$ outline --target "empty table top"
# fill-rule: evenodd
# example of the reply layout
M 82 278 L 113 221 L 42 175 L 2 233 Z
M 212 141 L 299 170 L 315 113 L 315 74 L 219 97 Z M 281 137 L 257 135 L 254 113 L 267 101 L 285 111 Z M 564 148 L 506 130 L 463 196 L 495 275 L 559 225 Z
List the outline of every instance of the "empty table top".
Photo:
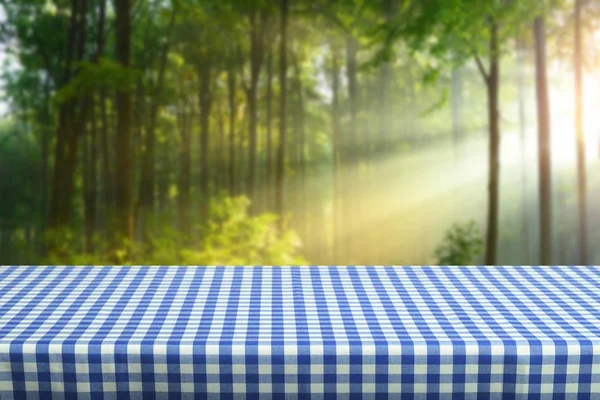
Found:
M 279 394 L 294 397 L 310 394 L 312 398 L 335 396 L 383 397 L 404 394 L 411 397 L 452 396 L 505 396 L 600 395 L 600 268 L 592 267 L 82 267 L 23 267 L 0 267 L 0 398 L 20 398 L 27 393 L 62 397 L 77 393 L 77 398 L 109 397 L 144 398 L 169 394 L 181 399 L 202 395 L 269 397 Z

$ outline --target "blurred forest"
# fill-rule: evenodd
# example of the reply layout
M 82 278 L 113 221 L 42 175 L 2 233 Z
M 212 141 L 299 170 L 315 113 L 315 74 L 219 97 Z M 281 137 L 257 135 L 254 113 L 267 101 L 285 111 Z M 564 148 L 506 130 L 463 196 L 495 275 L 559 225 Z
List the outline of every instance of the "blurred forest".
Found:
M 600 2 L 587 0 L 0 0 L 0 264 L 345 264 L 600 264 Z

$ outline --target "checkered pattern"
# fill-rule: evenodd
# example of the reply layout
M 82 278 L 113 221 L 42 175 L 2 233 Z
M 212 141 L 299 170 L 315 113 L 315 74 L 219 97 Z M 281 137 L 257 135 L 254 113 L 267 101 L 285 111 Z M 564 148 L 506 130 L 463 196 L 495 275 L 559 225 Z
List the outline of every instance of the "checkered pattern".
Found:
M 0 267 L 0 400 L 28 398 L 127 399 L 234 398 L 330 398 L 600 398 L 600 268 L 590 267 Z

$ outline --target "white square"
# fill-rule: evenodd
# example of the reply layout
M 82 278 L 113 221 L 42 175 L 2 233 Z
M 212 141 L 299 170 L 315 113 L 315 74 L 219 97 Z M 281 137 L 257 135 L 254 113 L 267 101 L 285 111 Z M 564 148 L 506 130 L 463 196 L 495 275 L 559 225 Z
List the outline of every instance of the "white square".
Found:
M 141 373 L 141 364 L 133 363 L 132 364 L 128 364 L 128 372 L 134 374 L 135 374 Z
M 142 383 L 143 382 L 137 381 L 130 381 L 129 384 L 129 390 L 132 392 L 141 392 L 143 388 Z
M 154 368 L 155 374 L 166 374 L 168 371 L 167 364 L 164 364 L 160 363 L 158 364 L 154 364 Z
M 336 365 L 336 373 L 338 374 L 345 375 L 349 374 L 349 365 L 347 364 L 338 364 L 340 365 Z
M 37 364 L 33 362 L 24 362 L 23 364 L 23 368 L 24 372 L 31 372 L 36 373 L 37 371 Z M 86 370 L 85 372 L 87 372 Z
M 375 383 L 374 383 L 368 382 L 370 383 L 363 383 L 362 388 L 363 386 L 363 392 L 367 394 L 371 393 L 375 393 Z
M 363 345 L 362 348 L 362 352 L 363 356 L 372 356 L 376 354 L 376 349 L 375 345 Z
M 193 365 L 191 364 L 181 364 L 180 366 L 180 370 L 181 374 L 193 374 Z
M 233 392 L 236 393 L 246 393 L 246 384 L 242 383 L 233 383 Z
M 453 364 L 441 364 L 439 368 L 440 369 L 439 373 L 442 375 L 448 375 L 453 373 Z
M 181 389 L 182 393 L 193 393 L 195 392 L 194 383 L 192 382 L 185 382 L 181 383 Z
M 220 393 L 220 384 L 218 383 L 208 383 L 207 386 L 207 392 L 212 393 Z
M 293 345 L 285 345 L 284 348 L 284 355 L 287 356 L 293 356 L 297 355 L 297 346 Z
M 501 382 L 492 382 L 490 385 L 490 392 L 493 393 L 503 393 L 503 383 Z M 552 393 L 552 390 L 551 391 Z
M 465 393 L 476 393 L 477 391 L 477 383 L 471 382 L 469 383 L 465 383 Z
M 232 374 L 245 374 L 246 372 L 246 368 L 245 364 L 232 364 Z
M 10 362 L 0 362 L 0 372 L 11 372 Z
M 492 364 L 490 370 L 491 374 L 494 375 L 502 375 L 504 371 L 504 365 L 502 364 Z
M 102 363 L 102 373 L 107 375 L 114 374 L 115 374 L 115 364 L 111 363 Z
M 310 349 L 311 355 L 323 355 L 323 346 L 321 345 L 310 345 Z
M 317 394 L 325 392 L 324 391 L 324 384 L 322 383 L 311 383 L 311 393 Z
M 324 373 L 324 366 L 321 364 L 312 364 L 311 367 L 311 374 L 318 374 L 320 375 Z
M 465 374 L 468 375 L 474 375 L 478 374 L 478 365 L 476 364 L 467 364 L 465 367 Z
M 415 383 L 414 386 L 414 392 L 422 394 L 423 393 L 427 393 L 427 384 L 425 383 Z
M 117 389 L 116 382 L 104 381 L 103 384 L 103 391 L 108 392 L 116 392 Z
M 26 381 L 25 384 L 26 391 L 35 392 L 39 391 L 39 386 L 37 381 Z M 88 392 L 89 390 L 89 384 L 88 386 Z M 78 387 L 78 392 L 79 390 L 79 385 Z
M 270 364 L 260 364 L 258 370 L 259 368 L 259 374 L 264 375 L 270 375 L 272 370 L 272 365 Z M 261 393 L 263 393 L 262 390 Z
M 220 365 L 218 364 L 206 364 L 206 374 L 211 375 L 216 375 L 220 373 Z
M 371 374 L 369 375 L 375 374 L 376 369 L 374 364 L 363 364 L 362 369 L 363 374 Z
M 427 365 L 425 364 L 415 364 L 414 367 L 414 374 L 417 375 L 426 375 L 427 373 Z
M 340 356 L 344 356 L 349 355 L 350 351 L 349 349 L 349 345 L 346 344 L 336 345 L 336 354 Z
M 578 393 L 578 388 L 580 386 L 576 383 L 567 383 L 565 386 L 565 390 L 567 394 L 571 394 Z
M 81 393 L 87 393 L 91 392 L 90 382 L 77 382 L 77 391 Z M 35 383 L 37 387 L 37 382 L 35 382 Z
M 401 393 L 402 387 L 403 386 L 399 383 L 389 383 L 387 387 L 389 393 Z
M 285 364 L 284 369 L 285 374 L 288 374 L 293 375 L 298 373 L 298 368 L 297 364 Z
M 155 344 L 153 349 L 153 353 L 157 355 L 165 355 L 167 352 L 167 346 L 163 344 Z
M 268 393 L 272 393 L 273 391 L 272 385 L 269 383 L 264 382 L 260 382 L 259 385 L 259 392 L 264 394 Z
M 297 394 L 298 392 L 298 387 L 297 383 L 286 382 L 284 385 L 285 391 L 286 393 L 291 394 Z
M 155 390 L 158 392 L 167 392 L 169 391 L 167 382 L 155 382 Z
M 579 373 L 580 367 L 579 365 L 573 364 L 568 364 L 566 370 L 567 375 L 574 375 Z
M 553 383 L 542 383 L 540 386 L 540 393 L 543 394 L 550 394 L 554 393 L 554 390 Z M 593 390 L 592 391 L 593 393 Z
M 453 384 L 451 383 L 440 383 L 439 385 L 439 389 L 441 394 L 451 394 L 452 392 Z
M 58 363 L 50 363 L 50 372 L 53 373 L 57 373 L 61 374 L 63 371 L 62 364 Z
M 350 393 L 350 384 L 348 383 L 337 383 L 336 388 L 336 392 L 339 393 Z
M 402 367 L 401 364 L 392 364 L 388 365 L 388 374 L 393 375 L 400 375 L 402 371 Z

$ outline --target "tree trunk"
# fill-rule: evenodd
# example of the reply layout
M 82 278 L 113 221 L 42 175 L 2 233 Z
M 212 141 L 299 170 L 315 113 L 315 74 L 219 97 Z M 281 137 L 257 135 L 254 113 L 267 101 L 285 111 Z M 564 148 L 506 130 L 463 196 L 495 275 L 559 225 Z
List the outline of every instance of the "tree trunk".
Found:
M 306 189 L 306 147 L 304 115 L 304 101 L 303 88 L 299 63 L 296 55 L 292 52 L 292 58 L 295 76 L 295 87 L 297 99 L 296 117 L 297 119 L 297 166 L 298 170 L 297 179 L 297 199 L 296 206 L 300 232 L 302 237 L 306 239 L 307 218 Z
M 131 100 L 129 87 L 122 87 L 117 92 L 117 119 L 118 123 L 117 140 L 117 160 L 116 164 L 118 172 L 116 176 L 116 188 L 118 223 L 116 236 L 122 238 L 133 239 L 132 197 L 132 167 L 130 159 L 131 141 Z M 116 19 L 116 50 L 118 62 L 127 69 L 130 65 L 131 41 L 131 13 L 130 0 L 120 0 L 115 3 Z
M 340 77 L 339 55 L 337 49 L 332 49 L 332 105 L 331 114 L 332 124 L 332 144 L 333 150 L 332 154 L 333 186 L 333 260 L 335 264 L 339 264 L 340 250 L 340 244 L 342 224 L 340 205 L 341 198 L 340 193 L 340 186 L 339 167 L 341 154 L 340 149 L 340 103 L 339 99 Z
M 550 156 L 551 147 L 549 103 L 546 70 L 546 49 L 544 25 L 543 17 L 536 17 L 534 24 L 536 71 L 537 105 L 538 115 L 539 170 L 540 234 L 540 263 L 543 265 L 549 265 L 551 261 L 552 238 L 551 213 L 552 190 L 551 189 L 551 163 Z
M 58 126 L 52 180 L 49 219 L 49 228 L 59 228 L 62 224 L 62 218 L 61 213 L 64 200 L 64 179 L 65 161 L 67 140 L 70 135 L 71 123 L 71 119 L 73 115 L 73 101 L 67 101 L 59 106 Z M 68 84 L 72 76 L 72 62 L 74 58 L 78 30 L 79 0 L 72 0 L 69 24 L 67 46 L 67 53 L 65 62 L 64 73 L 61 84 L 64 86 Z
M 229 195 L 233 197 L 236 193 L 236 181 L 235 148 L 235 128 L 236 112 L 237 108 L 236 103 L 236 79 L 233 65 L 230 65 L 227 72 L 228 95 L 229 117 L 229 139 L 228 141 L 229 145 L 228 168 L 228 179 Z
M 180 159 L 179 204 L 179 224 L 181 232 L 186 236 L 186 240 L 190 240 L 191 228 L 190 214 L 191 200 L 191 146 L 190 121 L 192 117 L 188 113 L 187 101 L 184 97 L 179 113 L 179 128 L 181 137 L 180 148 Z M 180 79 L 180 88 L 181 96 L 185 96 L 184 93 L 185 87 L 182 79 Z
M 93 236 L 95 228 L 96 216 L 97 176 L 96 165 L 97 161 L 96 142 L 96 126 L 95 109 L 92 104 L 90 118 L 91 125 L 88 132 L 84 132 L 84 173 L 83 177 L 84 181 L 85 231 L 85 246 L 87 254 L 92 254 L 94 250 Z
M 518 101 L 519 115 L 519 121 L 521 156 L 521 211 L 522 245 L 523 259 L 522 264 L 528 265 L 530 261 L 529 225 L 527 211 L 527 180 L 526 149 L 527 145 L 526 138 L 527 123 L 526 118 L 525 79 L 524 74 L 524 66 L 525 62 L 524 57 L 525 50 L 524 45 L 520 37 L 517 37 L 516 45 L 517 51 L 516 57 Z
M 575 0 L 575 20 L 574 55 L 575 85 L 575 123 L 577 155 L 578 206 L 579 228 L 579 263 L 582 265 L 587 265 L 589 261 L 588 238 L 587 215 L 587 182 L 586 171 L 585 138 L 583 124 L 583 67 L 582 50 L 583 48 L 581 18 L 582 6 L 583 0 Z
M 147 224 L 147 217 L 154 207 L 154 192 L 156 173 L 155 162 L 156 124 L 162 100 L 162 95 L 164 84 L 167 60 L 176 18 L 176 9 L 174 5 L 173 7 L 167 32 L 167 37 L 159 57 L 159 62 L 158 75 L 156 85 L 152 88 L 150 110 L 145 138 L 145 151 L 142 158 L 142 163 L 138 204 L 139 206 L 139 217 L 142 229 L 142 236 L 144 240 L 147 240 L 148 229 Z
M 82 98 L 74 99 L 71 113 L 74 116 L 67 140 L 67 152 L 63 180 L 64 184 L 63 191 L 63 199 L 60 213 L 61 225 L 68 226 L 70 221 L 73 208 L 72 204 L 75 188 L 75 177 L 77 166 L 79 147 L 79 142 L 82 134 L 85 134 L 88 116 L 90 100 L 89 96 L 83 96 Z M 85 57 L 86 27 L 87 0 L 80 0 L 80 7 L 78 15 L 77 30 L 77 42 L 76 61 L 83 61 Z
M 200 215 L 203 221 L 208 217 L 208 203 L 210 198 L 209 187 L 210 174 L 209 151 L 209 120 L 211 111 L 212 103 L 211 76 L 211 60 L 206 57 L 204 65 L 200 66 L 197 71 L 200 84 L 199 98 L 200 112 L 200 196 Z
M 250 85 L 247 89 L 248 107 L 249 138 L 248 159 L 249 164 L 248 171 L 248 195 L 253 205 L 256 200 L 255 197 L 255 192 L 257 180 L 257 126 L 258 122 L 257 103 L 258 83 L 264 56 L 264 44 L 267 20 L 267 15 L 263 9 L 260 13 L 253 9 L 250 15 Z M 251 209 L 256 208 L 251 205 Z
M 113 179 L 110 168 L 111 159 L 110 154 L 110 148 L 108 134 L 108 127 L 107 100 L 106 89 L 103 89 L 101 93 L 101 124 L 102 124 L 100 141 L 101 149 L 102 178 L 103 182 L 104 219 L 104 228 L 108 239 L 112 230 L 113 209 L 112 205 L 114 204 L 113 185 Z
M 358 46 L 356 38 L 350 35 L 346 36 L 346 69 L 348 85 L 348 99 L 350 116 L 348 126 L 343 148 L 344 155 L 341 159 L 345 162 L 343 167 L 344 175 L 344 192 L 342 195 L 344 227 L 346 240 L 343 246 L 343 253 L 348 255 L 346 259 L 354 259 L 354 255 L 355 220 L 356 220 L 353 207 L 360 208 L 356 196 L 357 193 L 355 180 L 359 177 L 353 172 L 358 170 L 357 165 L 357 139 L 358 105 L 357 57 Z
M 284 185 L 285 163 L 285 154 L 287 130 L 287 37 L 288 0 L 280 0 L 281 11 L 280 26 L 280 43 L 279 66 L 280 98 L 279 138 L 277 160 L 277 187 L 276 210 L 280 217 L 280 226 L 282 229 L 284 222 Z
M 455 152 L 455 160 L 461 159 L 458 151 L 464 129 L 463 126 L 462 112 L 463 100 L 463 72 L 462 68 L 457 66 L 452 69 L 451 80 L 451 99 L 452 121 L 453 141 Z
M 496 265 L 496 256 L 498 236 L 499 197 L 500 175 L 500 167 L 499 163 L 500 153 L 499 98 L 500 71 L 499 64 L 499 52 L 498 29 L 496 22 L 492 20 L 490 46 L 490 66 L 487 81 L 488 105 L 489 131 L 489 147 L 488 212 L 486 242 L 485 265 Z
M 265 205 L 267 210 L 270 211 L 272 206 L 273 186 L 273 162 L 272 119 L 273 78 L 273 52 L 270 50 L 267 61 L 267 82 L 266 105 L 266 157 L 265 180 Z

